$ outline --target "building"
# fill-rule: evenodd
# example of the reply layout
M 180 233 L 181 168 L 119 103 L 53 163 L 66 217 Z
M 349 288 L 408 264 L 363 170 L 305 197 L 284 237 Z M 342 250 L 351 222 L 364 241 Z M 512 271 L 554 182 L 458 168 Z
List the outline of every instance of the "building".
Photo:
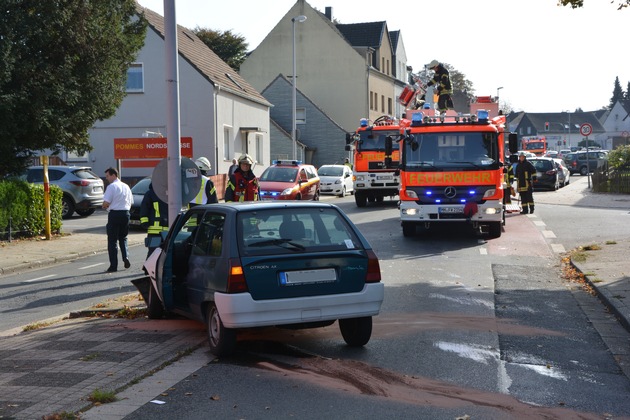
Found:
M 226 174 L 231 163 L 231 159 L 247 152 L 258 162 L 254 170 L 259 175 L 269 163 L 270 125 L 269 109 L 272 105 L 240 75 L 225 63 L 188 29 L 177 26 L 178 48 L 180 119 L 180 132 L 182 137 L 192 137 L 192 153 L 194 157 L 205 156 L 211 161 L 213 174 Z M 88 156 L 67 156 L 65 160 L 70 163 L 84 164 L 89 163 L 97 174 L 102 174 L 107 167 L 119 165 L 123 179 L 134 179 L 150 175 L 156 163 L 155 159 L 130 159 L 117 162 L 114 157 L 114 139 L 127 139 L 165 136 L 167 132 L 167 97 L 164 18 L 151 10 L 138 6 L 138 12 L 143 13 L 149 23 L 145 43 L 128 72 L 127 95 L 114 117 L 104 121 L 98 121 L 90 131 L 90 141 L 94 149 Z

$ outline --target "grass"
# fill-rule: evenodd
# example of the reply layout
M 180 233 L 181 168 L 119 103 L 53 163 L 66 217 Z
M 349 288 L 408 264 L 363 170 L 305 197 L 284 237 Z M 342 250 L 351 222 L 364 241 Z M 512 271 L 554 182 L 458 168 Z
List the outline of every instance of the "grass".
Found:
M 114 391 L 105 391 L 98 389 L 93 390 L 91 394 L 89 395 L 88 399 L 95 404 L 99 404 L 110 403 L 116 401 L 117 399 L 116 395 Z
M 80 420 L 80 418 L 76 413 L 68 412 L 64 412 L 66 411 L 63 412 L 50 414 L 42 417 L 43 420 Z
M 50 322 L 39 322 L 27 325 L 22 328 L 23 333 L 24 332 L 31 331 L 47 327 L 54 324 L 55 322 L 56 321 L 52 321 Z

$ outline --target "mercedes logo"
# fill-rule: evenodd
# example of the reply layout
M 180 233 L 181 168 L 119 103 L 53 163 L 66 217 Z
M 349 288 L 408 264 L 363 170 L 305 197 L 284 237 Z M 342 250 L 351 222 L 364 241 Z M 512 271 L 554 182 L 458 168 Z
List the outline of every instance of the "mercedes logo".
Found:
M 451 199 L 455 197 L 457 193 L 457 189 L 455 187 L 449 186 L 444 189 L 444 193 L 447 198 L 451 198 Z

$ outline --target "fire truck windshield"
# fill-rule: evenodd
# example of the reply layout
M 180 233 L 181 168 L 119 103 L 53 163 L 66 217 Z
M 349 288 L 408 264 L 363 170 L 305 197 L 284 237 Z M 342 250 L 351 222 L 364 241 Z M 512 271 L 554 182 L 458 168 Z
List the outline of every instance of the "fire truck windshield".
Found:
M 393 136 L 392 146 L 393 150 L 398 150 L 399 146 L 397 141 L 399 137 L 399 130 L 385 130 L 381 131 L 371 130 L 367 130 L 359 132 L 360 138 L 359 142 L 357 144 L 357 150 L 364 151 L 385 151 L 386 136 Z
M 403 166 L 406 171 L 448 171 L 460 169 L 465 170 L 496 169 L 500 166 L 499 151 L 497 147 L 497 134 L 489 132 L 458 132 L 442 133 L 413 133 L 414 138 L 412 142 L 404 141 Z

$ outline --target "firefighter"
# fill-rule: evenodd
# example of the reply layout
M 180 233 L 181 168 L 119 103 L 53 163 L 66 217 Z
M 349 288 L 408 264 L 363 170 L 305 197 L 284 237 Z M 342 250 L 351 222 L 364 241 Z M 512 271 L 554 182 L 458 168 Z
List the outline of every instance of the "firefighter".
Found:
M 426 67 L 435 71 L 433 78 L 427 83 L 427 86 L 437 85 L 438 103 L 438 111 L 445 114 L 447 110 L 454 108 L 452 97 L 453 90 L 448 69 L 436 60 L 432 60 Z
M 353 165 L 349 160 L 349 158 L 345 158 L 344 165 L 349 167 L 351 171 L 353 169 Z
M 169 230 L 168 217 L 168 205 L 157 196 L 151 183 L 147 192 L 143 198 L 140 209 L 140 220 L 141 226 L 147 230 L 147 237 L 145 240 L 145 245 L 148 249 L 147 259 L 161 243 L 161 232 Z
M 531 162 L 527 161 L 525 152 L 519 152 L 519 160 L 515 170 L 515 178 L 517 182 L 517 190 L 521 198 L 522 209 L 521 214 L 534 214 L 533 184 L 533 181 L 536 181 L 536 170 Z
M 201 172 L 201 185 L 198 194 L 190 201 L 189 206 L 192 207 L 203 204 L 209 204 L 218 203 L 216 191 L 214 184 L 207 175 L 207 172 L 211 170 L 211 165 L 209 161 L 206 157 L 200 157 L 195 162 Z
M 229 178 L 225 194 L 225 201 L 228 202 L 234 201 L 238 202 L 249 201 L 259 201 L 259 183 L 258 179 L 254 174 L 252 170 L 253 160 L 248 154 L 242 154 L 238 160 L 239 168 Z

